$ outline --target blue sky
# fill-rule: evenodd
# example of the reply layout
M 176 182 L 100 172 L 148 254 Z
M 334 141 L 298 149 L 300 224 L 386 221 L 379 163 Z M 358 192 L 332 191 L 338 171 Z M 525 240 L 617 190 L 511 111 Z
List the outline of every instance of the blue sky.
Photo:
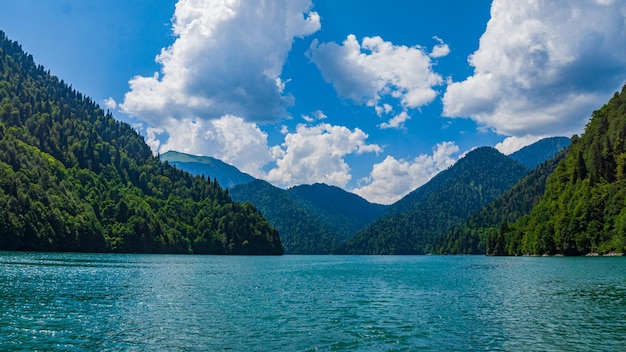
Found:
M 280 187 L 321 182 L 341 187 L 374 202 L 389 204 L 421 185 L 476 146 L 494 146 L 506 154 L 543 137 L 581 133 L 592 112 L 604 104 L 626 81 L 626 5 L 621 1 L 604 0 L 535 2 L 530 0 L 422 1 L 287 0 L 243 1 L 2 0 L 0 28 L 54 74 L 113 112 L 115 117 L 131 124 L 142 134 L 155 153 L 170 150 L 213 156 Z

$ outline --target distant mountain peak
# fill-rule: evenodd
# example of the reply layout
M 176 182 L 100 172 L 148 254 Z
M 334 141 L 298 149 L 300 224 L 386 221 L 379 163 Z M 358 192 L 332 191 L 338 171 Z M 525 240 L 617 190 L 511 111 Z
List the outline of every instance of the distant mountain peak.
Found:
M 247 183 L 256 179 L 248 174 L 241 171 L 237 168 L 216 158 L 208 156 L 198 156 L 175 151 L 169 151 L 160 155 L 162 161 L 166 161 L 171 165 L 195 175 L 203 175 L 212 179 L 216 179 L 221 186 L 227 188 L 231 188 L 237 185 Z
M 0 184 L 0 250 L 85 252 L 232 254 L 283 254 L 283 248 L 278 233 L 251 204 L 235 203 L 215 180 L 208 181 L 155 159 L 143 137 L 128 124 L 116 120 L 89 98 L 84 96 L 34 62 L 32 56 L 24 52 L 19 44 L 10 40 L 0 31 Z
M 433 243 L 444 236 L 455 226 L 461 224 L 472 214 L 504 192 L 530 171 L 528 168 L 491 147 L 480 147 L 468 153 L 456 163 L 433 178 L 428 182 L 390 206 L 379 219 L 360 232 L 346 243 L 345 252 L 353 254 L 423 254 L 431 252 Z
M 571 141 L 569 137 L 550 137 L 542 139 L 515 152 L 509 155 L 509 157 L 523 164 L 532 169 L 538 166 L 544 162 L 552 158 L 562 150 L 570 145 Z

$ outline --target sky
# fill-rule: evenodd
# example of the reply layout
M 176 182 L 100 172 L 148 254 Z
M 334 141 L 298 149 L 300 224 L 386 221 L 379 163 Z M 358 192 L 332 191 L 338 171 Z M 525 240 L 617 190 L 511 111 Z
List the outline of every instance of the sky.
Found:
M 492 145 L 506 155 L 544 137 L 581 134 L 593 111 L 605 104 L 626 83 L 626 2 L 617 0 L 555 1 L 515 0 L 368 1 L 364 0 L 106 0 L 1 0 L 0 28 L 10 39 L 18 41 L 37 62 L 141 133 L 155 154 L 172 150 L 217 158 L 284 189 L 299 184 L 324 183 L 337 186 L 380 204 L 391 204 L 452 165 L 473 148 Z

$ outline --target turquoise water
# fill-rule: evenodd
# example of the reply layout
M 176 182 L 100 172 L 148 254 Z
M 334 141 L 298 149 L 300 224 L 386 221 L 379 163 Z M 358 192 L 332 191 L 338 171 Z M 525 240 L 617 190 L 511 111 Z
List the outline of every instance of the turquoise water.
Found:
M 252 257 L 23 253 L 0 253 L 0 350 L 98 350 L 175 351 L 179 350 L 290 351 L 322 350 L 399 351 L 416 349 L 435 350 L 604 350 L 609 351 L 626 350 L 626 258 L 497 258 L 476 256 L 308 256 Z

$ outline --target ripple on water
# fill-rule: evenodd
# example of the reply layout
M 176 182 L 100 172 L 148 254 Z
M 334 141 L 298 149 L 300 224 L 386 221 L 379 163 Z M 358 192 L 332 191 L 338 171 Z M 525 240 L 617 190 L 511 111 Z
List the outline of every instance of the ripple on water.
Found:
M 0 350 L 250 350 L 396 350 L 419 349 L 450 350 L 487 349 L 521 350 L 626 350 L 626 258 L 545 258 L 308 256 L 254 257 L 170 256 L 0 253 L 0 337 Z

